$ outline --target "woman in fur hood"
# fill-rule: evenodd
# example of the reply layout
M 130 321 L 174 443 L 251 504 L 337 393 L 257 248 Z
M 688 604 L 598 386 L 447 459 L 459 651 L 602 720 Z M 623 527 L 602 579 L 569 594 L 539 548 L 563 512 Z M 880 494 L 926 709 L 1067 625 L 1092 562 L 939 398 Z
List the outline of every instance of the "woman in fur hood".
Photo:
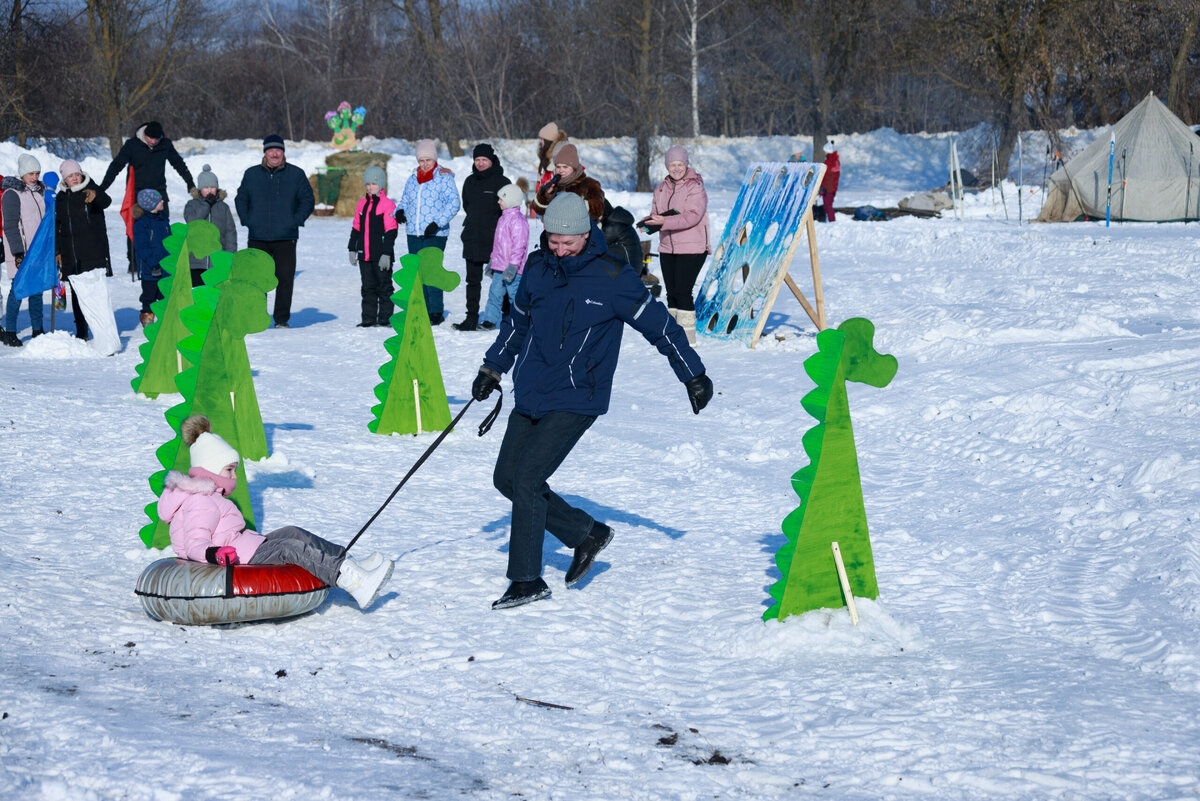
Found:
M 237 252 L 237 230 L 232 211 L 225 201 L 227 194 L 221 187 L 209 164 L 205 164 L 196 180 L 196 187 L 190 191 L 191 199 L 186 203 L 183 214 L 185 222 L 196 220 L 205 220 L 215 225 L 220 233 L 221 250 L 230 253 Z M 193 287 L 203 285 L 200 276 L 211 266 L 211 257 L 201 258 L 189 257 Z
M 212 430 L 208 417 L 192 414 L 181 425 L 182 440 L 189 446 L 191 466 L 186 476 L 176 470 L 168 473 L 157 507 L 159 518 L 168 524 L 172 548 L 181 559 L 218 565 L 249 564 L 265 565 L 294 564 L 306 569 L 325 584 L 345 589 L 363 610 L 372 605 L 393 571 L 394 564 L 376 552 L 360 562 L 349 558 L 341 547 L 296 526 L 288 526 L 264 535 L 246 529 L 242 513 L 228 497 L 236 488 L 239 453 Z

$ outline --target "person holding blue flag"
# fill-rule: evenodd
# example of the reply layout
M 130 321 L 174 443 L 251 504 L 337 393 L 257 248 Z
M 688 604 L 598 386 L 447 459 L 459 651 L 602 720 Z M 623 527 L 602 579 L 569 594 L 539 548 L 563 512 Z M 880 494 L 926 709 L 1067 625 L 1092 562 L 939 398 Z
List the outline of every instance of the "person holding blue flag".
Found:
M 45 196 L 46 186 L 41 180 L 41 165 L 33 155 L 25 153 L 18 157 L 18 177 L 6 177 L 0 187 L 4 191 L 0 199 L 4 222 L 4 254 L 8 272 L 13 281 L 5 307 L 4 327 L 0 332 L 0 343 L 12 347 L 20 347 L 23 343 L 17 336 L 17 320 L 21 298 L 17 282 L 27 250 L 31 246 L 47 209 Z M 43 301 L 41 292 L 28 295 L 28 309 L 31 321 L 32 338 L 44 333 Z

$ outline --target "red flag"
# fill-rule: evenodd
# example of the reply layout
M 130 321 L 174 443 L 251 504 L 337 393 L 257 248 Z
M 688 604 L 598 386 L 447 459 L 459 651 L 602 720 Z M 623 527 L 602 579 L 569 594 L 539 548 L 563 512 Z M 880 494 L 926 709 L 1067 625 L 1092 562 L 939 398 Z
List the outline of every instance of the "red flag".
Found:
M 136 192 L 134 188 L 134 169 L 130 165 L 127 170 L 128 174 L 124 198 L 120 210 L 120 215 L 124 221 L 127 237 L 131 242 L 133 238 L 133 226 L 132 209 L 136 201 Z

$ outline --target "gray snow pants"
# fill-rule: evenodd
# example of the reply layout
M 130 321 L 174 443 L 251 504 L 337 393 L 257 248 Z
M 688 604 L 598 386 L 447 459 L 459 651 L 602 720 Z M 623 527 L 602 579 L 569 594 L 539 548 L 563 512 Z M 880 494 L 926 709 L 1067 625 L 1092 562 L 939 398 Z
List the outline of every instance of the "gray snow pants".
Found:
M 344 557 L 343 548 L 299 527 L 287 526 L 265 535 L 266 539 L 255 552 L 247 564 L 271 565 L 276 564 L 295 564 L 307 570 L 327 585 L 335 587 Z

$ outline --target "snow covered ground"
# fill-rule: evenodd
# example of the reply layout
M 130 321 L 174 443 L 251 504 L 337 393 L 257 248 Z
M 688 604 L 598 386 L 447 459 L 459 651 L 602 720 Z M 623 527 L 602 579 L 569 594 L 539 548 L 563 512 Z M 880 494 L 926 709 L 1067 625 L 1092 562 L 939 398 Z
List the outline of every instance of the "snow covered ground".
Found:
M 789 293 L 781 293 L 757 349 L 702 338 L 699 349 L 720 394 L 696 417 L 661 356 L 635 335 L 626 336 L 611 409 L 586 435 L 552 483 L 616 529 L 616 538 L 579 589 L 561 585 L 570 552 L 546 546 L 547 601 L 500 613 L 488 606 L 504 590 L 508 509 L 489 481 L 504 422 L 483 439 L 474 432 L 486 409 L 472 409 L 362 540 L 398 560 L 388 592 L 364 615 L 338 590 L 315 613 L 291 621 L 226 628 L 185 628 L 148 619 L 132 591 L 139 572 L 160 556 L 136 539 L 173 397 L 146 400 L 129 389 L 138 358 L 137 287 L 121 275 L 111 280 L 125 351 L 103 359 L 62 331 L 0 354 L 0 799 L 62 800 L 509 798 L 542 799 L 1180 799 L 1200 796 L 1200 549 L 1196 536 L 1200 491 L 1200 268 L 1195 225 L 1017 225 L 1012 183 L 1007 185 L 1008 222 L 996 196 L 968 196 L 966 217 L 819 226 L 818 241 L 830 322 L 863 315 L 877 324 L 876 347 L 899 358 L 899 374 L 886 390 L 850 384 L 850 399 L 881 592 L 856 629 L 843 609 L 763 623 L 783 517 L 797 505 L 788 478 L 807 462 L 799 439 L 812 423 L 798 401 L 812 386 L 800 365 L 815 349 L 811 323 Z M 357 329 L 358 277 L 344 259 L 348 221 L 312 218 L 302 233 L 292 328 L 254 335 L 247 340 L 272 456 L 246 466 L 261 528 L 296 523 L 343 542 L 356 532 L 435 436 L 381 437 L 367 431 L 386 331 Z M 839 204 L 886 204 L 944 182 L 946 139 L 878 132 L 840 139 L 845 178 Z M 785 157 L 802 140 L 711 140 L 692 159 L 709 183 L 715 228 L 722 229 L 748 157 Z M 461 410 L 489 335 L 434 329 L 452 411 Z M 227 189 L 258 156 L 258 142 L 179 142 L 194 173 L 210 162 Z M 586 162 L 636 214 L 649 208 L 649 196 L 629 191 L 627 143 L 581 148 Z M 530 143 L 499 143 L 504 162 L 532 175 Z M 392 140 L 391 184 L 397 191 L 410 164 L 411 144 Z M 291 146 L 288 157 L 311 171 L 327 150 L 315 144 Z M 84 170 L 99 177 L 107 163 L 103 153 L 84 158 Z M 463 288 L 447 296 L 451 320 L 461 319 Z M 17 150 L 0 144 L 0 174 L 11 170 Z M 114 254 L 123 254 L 115 213 L 109 220 Z M 446 263 L 461 264 L 456 224 Z M 803 255 L 793 273 L 809 285 Z

